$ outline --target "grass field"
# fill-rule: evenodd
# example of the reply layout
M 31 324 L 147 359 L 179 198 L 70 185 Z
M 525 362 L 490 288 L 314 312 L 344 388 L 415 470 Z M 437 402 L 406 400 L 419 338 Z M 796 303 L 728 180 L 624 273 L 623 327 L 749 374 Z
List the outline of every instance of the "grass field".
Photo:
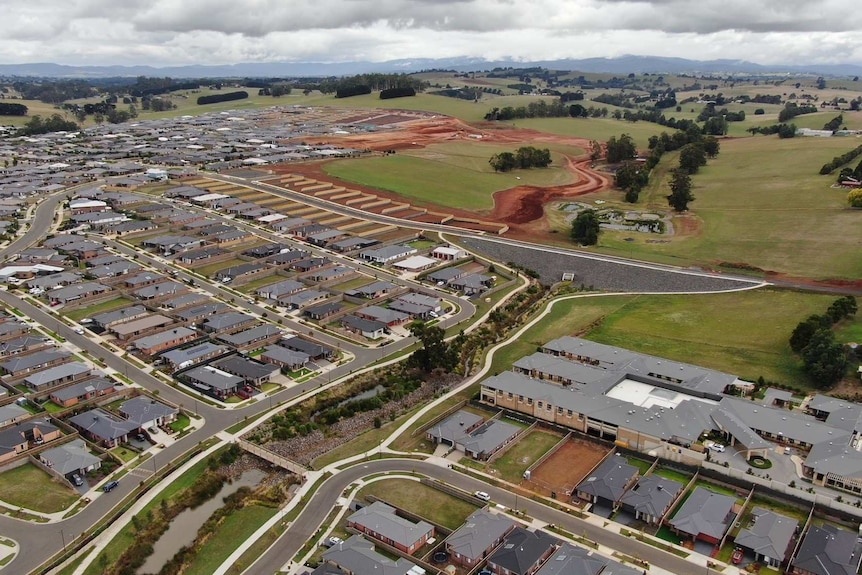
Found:
M 187 569 L 182 572 L 187 575 L 208 575 L 215 572 L 225 559 L 262 525 L 277 513 L 278 509 L 252 504 L 235 511 L 228 515 L 197 552 L 195 559 Z
M 428 520 L 454 530 L 463 524 L 465 519 L 478 508 L 478 506 L 461 500 L 430 487 L 408 479 L 393 479 L 374 482 L 362 488 L 357 497 L 372 495 L 384 500 L 388 503 L 416 514 Z
M 532 431 L 526 436 L 518 440 L 517 443 L 490 466 L 497 471 L 500 478 L 516 484 L 521 481 L 524 471 L 561 440 L 560 436 L 541 431 Z
M 648 138 L 653 135 L 658 135 L 663 131 L 673 133 L 671 129 L 657 124 L 646 122 L 631 122 L 606 118 L 533 118 L 513 121 L 511 125 L 518 128 L 531 129 L 559 135 L 590 139 L 606 142 L 611 136 L 618 137 L 623 134 L 628 134 L 632 137 L 639 149 L 647 150 Z M 605 107 L 602 103 L 595 105 Z
M 336 161 L 325 165 L 326 173 L 343 180 L 393 192 L 410 199 L 446 206 L 471 210 L 487 210 L 493 207 L 493 193 L 519 185 L 552 186 L 568 184 L 575 180 L 570 173 L 559 167 L 561 160 L 559 153 L 552 152 L 553 165 L 545 169 L 516 170 L 508 173 L 495 173 L 488 162 L 491 156 L 504 151 L 514 151 L 518 146 L 503 146 L 478 143 L 447 143 L 390 156 Z M 570 153 L 579 154 L 581 149 L 567 148 Z
M 81 307 L 64 313 L 70 320 L 79 321 L 84 318 L 91 317 L 97 314 L 121 308 L 131 304 L 131 300 L 123 297 L 119 297 L 91 305 Z
M 52 478 L 48 473 L 38 468 L 30 462 L 23 465 L 4 472 L 0 476 L 0 497 L 5 502 L 11 505 L 45 513 L 52 513 L 65 510 L 78 499 L 78 495 L 69 487 Z
M 781 140 L 770 136 L 721 141 L 721 154 L 693 178 L 695 201 L 690 204 L 691 214 L 701 222 L 698 233 L 666 237 L 660 244 L 642 234 L 610 231 L 602 234 L 599 245 L 614 254 L 660 260 L 681 264 L 700 262 L 716 266 L 723 262 L 739 263 L 802 277 L 858 279 L 862 274 L 862 259 L 846 256 L 858 248 L 862 239 L 862 212 L 846 208 L 846 190 L 831 189 L 835 177 L 818 175 L 821 165 L 860 144 L 859 140 L 847 138 L 797 138 Z M 663 182 L 649 188 L 641 197 L 638 207 L 667 211 L 667 186 Z M 658 168 L 675 160 L 670 155 Z

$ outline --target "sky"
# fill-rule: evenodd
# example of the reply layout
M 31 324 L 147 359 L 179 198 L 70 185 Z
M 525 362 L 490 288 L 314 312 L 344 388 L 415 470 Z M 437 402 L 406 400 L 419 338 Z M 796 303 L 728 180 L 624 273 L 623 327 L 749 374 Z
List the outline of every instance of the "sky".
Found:
M 46 62 L 74 65 L 210 65 L 252 62 L 324 62 L 385 61 L 394 59 L 472 57 L 526 61 L 635 55 L 671 56 L 705 60 L 724 58 L 745 60 L 765 64 L 801 64 L 844 63 L 862 64 L 862 11 L 854 0 L 451 0 L 2 0 L 0 60 L 4 64 Z

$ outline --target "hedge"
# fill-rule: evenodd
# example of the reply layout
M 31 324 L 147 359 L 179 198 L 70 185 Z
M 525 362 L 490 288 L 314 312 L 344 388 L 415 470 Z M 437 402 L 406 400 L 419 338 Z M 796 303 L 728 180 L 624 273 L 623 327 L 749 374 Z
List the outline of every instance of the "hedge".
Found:
M 393 88 L 382 90 L 380 93 L 380 99 L 390 99 L 404 97 L 415 96 L 416 92 L 414 88 L 410 87 L 403 87 L 401 88 Z
M 370 86 L 366 85 L 357 85 L 353 86 L 339 88 L 336 92 L 336 98 L 345 98 L 360 95 L 370 94 L 372 91 Z
M 27 106 L 22 104 L 16 103 L 0 103 L 0 115 L 7 116 L 26 116 L 28 112 Z
M 203 105 L 224 102 L 245 99 L 249 97 L 248 91 L 237 91 L 235 92 L 231 92 L 220 94 L 214 94 L 200 97 L 196 100 L 198 105 Z

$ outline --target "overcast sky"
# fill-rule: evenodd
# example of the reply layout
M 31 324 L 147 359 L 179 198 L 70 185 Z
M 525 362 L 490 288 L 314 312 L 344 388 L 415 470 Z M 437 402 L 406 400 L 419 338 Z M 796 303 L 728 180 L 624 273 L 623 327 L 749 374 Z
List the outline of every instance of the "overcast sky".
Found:
M 75 65 L 147 65 L 226 64 L 244 62 L 338 62 L 469 56 L 499 59 L 532 60 L 618 56 L 627 54 L 673 56 L 695 59 L 742 59 L 765 64 L 862 63 L 862 11 L 854 0 L 413 0 L 2 0 L 0 63 L 52 62 Z

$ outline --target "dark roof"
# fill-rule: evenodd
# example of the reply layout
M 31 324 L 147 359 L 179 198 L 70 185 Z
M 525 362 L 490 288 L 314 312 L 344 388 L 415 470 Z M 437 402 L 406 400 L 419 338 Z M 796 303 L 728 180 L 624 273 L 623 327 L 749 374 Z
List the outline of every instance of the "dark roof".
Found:
M 861 557 L 856 548 L 857 544 L 857 538 L 855 533 L 841 529 L 830 524 L 825 524 L 821 527 L 813 526 L 809 529 L 795 558 L 792 562 L 792 566 L 816 575 L 852 575 L 856 573 Z
M 767 557 L 783 562 L 787 553 L 794 535 L 799 525 L 797 520 L 773 512 L 761 507 L 754 507 L 751 516 L 751 523 L 736 536 L 734 540 L 735 544 L 742 546 Z
M 654 475 L 640 477 L 636 485 L 623 495 L 621 500 L 622 504 L 631 508 L 638 512 L 644 513 L 653 517 L 661 517 L 668 506 L 684 487 L 681 483 Z
M 693 537 L 703 534 L 718 539 L 723 537 L 733 518 L 731 513 L 735 503 L 735 498 L 730 496 L 713 492 L 699 485 L 677 511 L 670 522 L 674 528 Z
M 343 325 L 349 328 L 368 333 L 372 333 L 381 330 L 385 330 L 388 325 L 382 322 L 358 317 L 353 315 L 346 315 L 341 320 Z
M 638 473 L 638 469 L 627 463 L 624 457 L 612 455 L 603 462 L 586 478 L 577 487 L 578 492 L 585 493 L 609 501 L 617 501 L 624 494 L 627 482 Z
M 264 377 L 270 376 L 279 371 L 279 367 L 266 363 L 262 363 L 245 357 L 233 355 L 212 363 L 211 365 L 226 372 L 248 379 L 255 380 Z
M 503 545 L 489 557 L 489 561 L 502 568 L 516 575 L 526 574 L 541 558 L 550 548 L 560 544 L 560 541 L 543 531 L 532 532 L 518 526 L 505 540 Z

